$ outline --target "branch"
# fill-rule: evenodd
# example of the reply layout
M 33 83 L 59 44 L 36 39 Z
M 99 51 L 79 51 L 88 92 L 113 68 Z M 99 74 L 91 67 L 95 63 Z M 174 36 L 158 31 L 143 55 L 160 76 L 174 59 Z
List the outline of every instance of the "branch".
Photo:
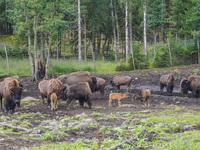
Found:
M 26 128 L 21 127 L 12 125 L 10 124 L 4 123 L 0 123 L 0 126 L 6 126 L 13 129 L 23 131 L 30 132 L 32 131 Z
M 133 146 L 134 148 L 134 146 L 131 142 L 131 141 L 135 141 L 137 138 L 138 137 L 144 132 L 142 131 L 138 134 L 136 135 L 138 136 L 134 136 L 130 138 L 130 139 L 116 145 L 115 145 L 112 147 L 106 150 L 115 150 L 119 147 L 120 147 L 124 144 L 129 144 Z

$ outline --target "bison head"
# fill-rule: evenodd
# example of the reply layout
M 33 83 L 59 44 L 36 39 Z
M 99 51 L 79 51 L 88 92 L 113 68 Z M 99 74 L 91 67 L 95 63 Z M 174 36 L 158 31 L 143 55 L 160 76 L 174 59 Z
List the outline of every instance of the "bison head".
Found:
M 41 80 L 42 79 L 45 77 L 45 68 L 41 68 L 39 69 L 38 70 L 38 76 Z
M 171 96 L 172 94 L 174 86 L 174 83 L 173 82 L 169 82 L 167 86 L 167 92 L 170 93 Z
M 18 107 L 20 107 L 20 103 L 21 97 L 22 87 L 17 87 L 19 86 L 11 88 L 10 89 L 10 95 L 11 99 L 14 104 L 17 104 Z
M 92 77 L 92 85 L 91 89 L 92 93 L 95 92 L 95 89 L 97 85 L 97 78 L 93 76 Z
M 64 84 L 64 86 L 62 92 L 62 98 L 63 100 L 67 100 L 67 86 L 69 85 Z
M 188 81 L 189 80 L 183 80 L 181 84 L 181 88 L 184 93 L 185 93 L 191 90 L 190 85 Z

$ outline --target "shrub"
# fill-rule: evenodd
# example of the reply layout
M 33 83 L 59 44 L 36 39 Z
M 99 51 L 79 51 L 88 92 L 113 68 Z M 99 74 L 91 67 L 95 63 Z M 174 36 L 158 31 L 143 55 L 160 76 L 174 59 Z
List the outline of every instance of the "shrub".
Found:
M 14 47 L 7 47 L 7 53 L 9 58 L 18 58 L 19 59 L 28 58 L 28 51 L 27 50 Z M 4 48 L 0 48 L 0 56 L 4 58 L 5 56 L 5 52 Z

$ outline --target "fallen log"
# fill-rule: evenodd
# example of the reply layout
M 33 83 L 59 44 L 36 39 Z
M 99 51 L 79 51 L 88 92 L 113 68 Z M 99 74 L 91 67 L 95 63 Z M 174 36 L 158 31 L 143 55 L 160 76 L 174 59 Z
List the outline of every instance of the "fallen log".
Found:
M 140 137 L 143 133 L 145 131 L 141 131 L 138 135 L 137 133 L 137 136 L 134 136 L 130 138 L 130 139 L 125 141 L 113 146 L 114 147 L 112 147 L 106 150 L 115 150 L 119 147 L 120 147 L 124 144 L 129 144 L 133 146 L 134 148 L 134 145 L 130 142 L 133 141 L 134 141 L 138 138 L 136 137 Z
M 15 130 L 16 131 L 24 131 L 29 133 L 32 131 L 30 130 L 29 129 L 17 126 L 16 126 L 2 122 L 1 124 L 0 122 L 0 126 L 6 126 Z

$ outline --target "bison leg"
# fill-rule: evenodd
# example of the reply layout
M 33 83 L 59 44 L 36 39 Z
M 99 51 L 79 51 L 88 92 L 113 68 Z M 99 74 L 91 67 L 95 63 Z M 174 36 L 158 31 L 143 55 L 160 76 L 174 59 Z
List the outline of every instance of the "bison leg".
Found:
M 112 99 L 109 99 L 109 102 L 108 107 L 111 107 L 112 105 Z
M 67 108 L 69 104 L 70 104 L 73 99 L 68 99 L 67 104 Z
M 192 91 L 193 98 L 197 98 L 197 95 L 195 90 Z
M 150 107 L 150 98 L 147 99 L 148 103 L 148 107 Z
M 121 106 L 121 102 L 119 98 L 118 101 L 118 106 Z
M 81 107 L 84 107 L 84 101 L 83 100 L 79 100 L 79 103 Z
M 88 103 L 89 108 L 91 109 L 92 104 L 91 100 L 88 100 L 87 105 Z
M 161 83 L 160 84 L 160 91 L 163 92 L 164 85 Z
M 119 92 L 120 89 L 120 85 L 117 85 L 117 89 Z

